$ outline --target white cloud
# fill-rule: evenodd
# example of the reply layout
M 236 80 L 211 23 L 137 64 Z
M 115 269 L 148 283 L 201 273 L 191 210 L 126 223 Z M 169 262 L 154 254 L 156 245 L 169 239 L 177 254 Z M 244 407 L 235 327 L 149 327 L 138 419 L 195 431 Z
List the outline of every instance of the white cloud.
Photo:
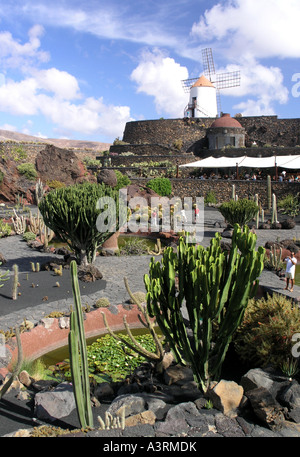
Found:
M 1 78 L 0 93 L 0 112 L 7 113 L 18 116 L 43 116 L 54 124 L 57 130 L 87 134 L 99 134 L 116 137 L 122 135 L 125 123 L 130 120 L 130 108 L 126 106 L 105 105 L 102 98 L 96 99 L 92 97 L 85 99 L 81 91 L 76 77 L 67 72 L 56 68 L 38 69 L 37 63 L 45 58 L 46 54 L 39 50 L 40 46 L 39 38 L 44 30 L 40 26 L 35 26 L 29 30 L 29 41 L 23 45 L 16 41 L 11 34 L 6 32 L 0 33 L 0 61 L 7 70 L 7 74 Z M 18 67 L 21 71 L 18 79 L 9 77 L 9 67 Z M 30 135 L 30 129 L 33 125 L 27 124 L 25 131 Z M 31 65 L 25 65 L 26 61 Z
M 229 0 L 218 3 L 203 14 L 198 22 L 192 26 L 192 35 L 205 41 L 216 42 L 227 54 L 237 58 L 245 52 L 250 53 L 258 58 L 273 57 L 300 57 L 300 30 L 299 26 L 300 16 L 300 4 L 298 0 L 261 0 L 257 1 L 251 0 Z
M 251 56 L 245 56 L 240 65 L 228 65 L 225 69 L 221 69 L 220 72 L 228 72 L 240 70 L 241 74 L 241 86 L 232 88 L 221 91 L 221 96 L 242 97 L 249 97 L 248 101 L 244 101 L 239 104 L 234 106 L 234 108 L 240 109 L 243 115 L 254 115 L 275 114 L 274 103 L 284 104 L 288 102 L 289 91 L 284 85 L 284 79 L 281 69 L 273 66 L 269 67 L 263 65 L 258 62 Z
M 30 64 L 38 62 L 47 62 L 49 59 L 49 53 L 40 50 L 40 37 L 43 35 L 44 31 L 43 27 L 39 25 L 34 25 L 29 31 L 29 41 L 23 44 L 20 43 L 12 37 L 12 33 L 5 31 L 0 33 L 0 61 L 2 69 L 13 68 L 17 68 L 28 67 Z
M 44 91 L 51 92 L 59 99 L 64 100 L 71 100 L 80 97 L 80 91 L 78 83 L 75 77 L 65 71 L 61 71 L 55 68 L 50 68 L 50 69 L 38 71 L 33 73 L 35 78 L 38 88 Z
M 175 62 L 175 60 L 165 56 L 157 49 L 152 52 L 144 52 L 141 58 L 139 65 L 135 68 L 131 74 L 131 78 L 137 85 L 137 92 L 146 94 L 154 97 L 157 114 L 166 114 L 172 117 L 182 117 L 184 109 L 188 101 L 187 95 L 184 93 L 181 81 L 188 78 L 188 72 L 186 68 Z

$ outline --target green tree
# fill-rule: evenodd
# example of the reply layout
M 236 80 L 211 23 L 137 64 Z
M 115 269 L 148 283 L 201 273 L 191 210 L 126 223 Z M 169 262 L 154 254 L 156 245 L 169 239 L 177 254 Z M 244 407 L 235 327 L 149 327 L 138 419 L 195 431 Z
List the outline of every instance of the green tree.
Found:
M 39 209 L 47 226 L 66 243 L 75 254 L 78 263 L 82 265 L 86 265 L 94 262 L 97 250 L 113 233 L 119 229 L 120 218 L 124 223 L 127 212 L 121 201 L 119 209 L 119 192 L 104 184 L 85 183 L 56 189 L 48 193 L 42 200 L 39 205 Z

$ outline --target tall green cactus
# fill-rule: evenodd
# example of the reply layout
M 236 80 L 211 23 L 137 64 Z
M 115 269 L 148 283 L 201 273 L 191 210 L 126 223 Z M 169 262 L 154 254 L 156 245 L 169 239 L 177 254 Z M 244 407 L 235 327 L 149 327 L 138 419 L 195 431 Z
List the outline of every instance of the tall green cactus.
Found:
M 69 345 L 70 361 L 72 380 L 78 416 L 82 428 L 93 427 L 93 419 L 90 396 L 90 389 L 87 354 L 86 343 L 85 337 L 80 293 L 77 274 L 77 266 L 76 261 L 72 261 L 70 265 L 72 284 L 72 288 L 75 305 L 75 309 L 71 314 L 70 320 Z
M 147 292 L 147 303 L 149 315 L 156 318 L 157 323 L 169 344 L 177 362 L 190 365 L 199 388 L 206 392 L 211 380 L 219 380 L 222 364 L 233 335 L 242 320 L 249 298 L 254 295 L 258 284 L 257 279 L 262 271 L 265 251 L 261 246 L 255 252 L 256 236 L 247 226 L 243 230 L 236 224 L 234 228 L 230 253 L 222 252 L 220 243 L 221 237 L 217 232 L 209 247 L 187 245 L 182 237 L 179 242 L 177 253 L 173 252 L 172 248 L 166 248 L 160 263 L 151 259 L 149 275 L 145 275 L 144 280 Z M 185 307 L 186 315 L 182 312 Z
M 267 204 L 268 210 L 270 210 L 272 205 L 272 190 L 271 181 L 271 177 L 269 174 L 267 177 Z

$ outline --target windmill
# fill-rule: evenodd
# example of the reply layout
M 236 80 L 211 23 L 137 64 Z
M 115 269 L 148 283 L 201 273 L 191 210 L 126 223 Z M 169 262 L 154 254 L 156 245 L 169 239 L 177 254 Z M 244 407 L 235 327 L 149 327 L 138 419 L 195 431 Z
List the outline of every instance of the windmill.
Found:
M 194 78 L 181 81 L 185 92 L 190 93 L 190 99 L 189 103 L 185 109 L 185 116 L 194 117 L 215 117 L 221 113 L 220 90 L 239 86 L 241 78 L 240 71 L 236 71 L 216 74 L 211 47 L 202 50 L 202 56 L 204 71 L 203 75 L 199 78 Z

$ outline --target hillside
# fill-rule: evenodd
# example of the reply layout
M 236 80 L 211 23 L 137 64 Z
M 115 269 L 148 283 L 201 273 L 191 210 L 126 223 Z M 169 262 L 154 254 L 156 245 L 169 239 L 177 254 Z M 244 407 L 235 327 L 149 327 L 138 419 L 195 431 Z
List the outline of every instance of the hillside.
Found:
M 28 135 L 12 131 L 4 130 L 0 130 L 0 141 L 32 142 L 51 144 L 61 148 L 76 148 L 83 149 L 87 148 L 96 151 L 101 151 L 108 150 L 111 144 L 109 143 L 105 143 L 89 141 L 80 140 L 58 139 L 52 139 L 48 138 L 46 139 Z

